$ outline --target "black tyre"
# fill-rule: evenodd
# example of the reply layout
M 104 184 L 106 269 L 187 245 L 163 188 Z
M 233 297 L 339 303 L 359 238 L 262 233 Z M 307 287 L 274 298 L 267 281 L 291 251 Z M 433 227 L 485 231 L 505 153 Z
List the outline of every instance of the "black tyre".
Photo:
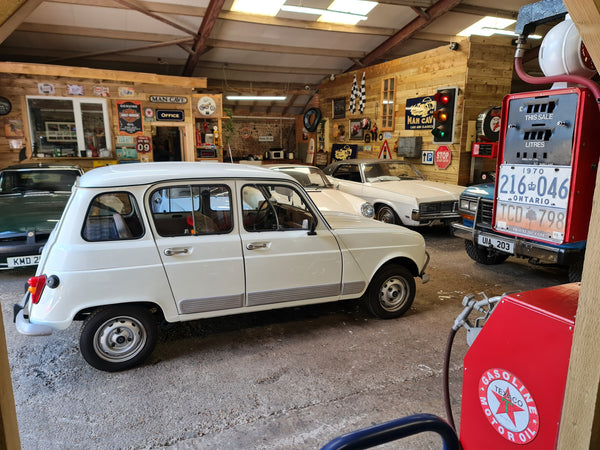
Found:
M 402 224 L 400 220 L 394 210 L 390 206 L 384 205 L 377 208 L 376 219 L 385 223 L 395 224 L 400 225 Z
M 402 266 L 398 265 L 389 265 L 383 267 L 375 274 L 367 291 L 366 299 L 366 303 L 371 313 L 378 318 L 385 319 L 395 318 L 404 314 L 411 306 L 414 300 L 416 288 L 414 279 L 409 270 Z
M 465 248 L 466 252 L 470 258 L 479 263 L 486 265 L 497 265 L 503 263 L 510 255 L 506 253 L 499 252 L 489 248 L 478 245 L 469 240 L 465 240 Z
M 80 350 L 85 360 L 94 367 L 100 370 L 111 372 L 125 370 L 137 366 L 145 360 L 155 347 L 157 335 L 157 325 L 150 311 L 142 306 L 130 305 L 122 305 L 98 309 L 88 317 L 82 325 L 79 342 Z

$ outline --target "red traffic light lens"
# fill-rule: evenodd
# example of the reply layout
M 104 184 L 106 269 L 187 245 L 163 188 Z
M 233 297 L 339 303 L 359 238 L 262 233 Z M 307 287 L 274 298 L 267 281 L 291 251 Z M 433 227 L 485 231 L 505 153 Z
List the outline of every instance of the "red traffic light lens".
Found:
M 448 104 L 450 100 L 450 96 L 448 94 L 441 92 L 439 92 L 434 95 L 434 99 L 438 105 L 444 105 Z

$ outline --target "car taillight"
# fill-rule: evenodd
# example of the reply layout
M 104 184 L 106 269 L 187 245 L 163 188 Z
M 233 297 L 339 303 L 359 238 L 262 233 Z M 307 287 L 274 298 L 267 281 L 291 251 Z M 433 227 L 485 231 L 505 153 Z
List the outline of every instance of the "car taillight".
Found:
M 46 275 L 41 275 L 29 278 L 27 282 L 29 286 L 28 291 L 31 295 L 31 299 L 33 304 L 37 304 L 39 301 L 45 285 L 46 283 Z

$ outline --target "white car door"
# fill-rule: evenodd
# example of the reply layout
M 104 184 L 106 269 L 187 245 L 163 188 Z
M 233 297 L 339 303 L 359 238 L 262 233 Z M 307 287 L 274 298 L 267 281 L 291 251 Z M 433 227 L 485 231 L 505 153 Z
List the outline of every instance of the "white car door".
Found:
M 335 300 L 340 296 L 342 273 L 341 253 L 337 241 L 325 224 L 318 222 L 315 230 L 311 232 L 311 226 L 317 218 L 310 209 L 302 193 L 291 186 L 285 184 L 238 182 L 238 190 L 241 194 L 242 202 L 240 206 L 242 219 L 240 231 L 244 256 L 246 276 L 246 305 L 251 306 L 263 305 L 284 302 L 306 301 L 306 303 Z
M 165 269 L 178 310 L 180 315 L 191 315 L 213 311 L 243 307 L 245 290 L 244 279 L 244 266 L 239 235 L 233 221 L 233 183 L 229 181 L 212 181 L 177 185 L 165 184 L 153 190 L 149 195 L 151 218 L 154 227 L 155 241 Z

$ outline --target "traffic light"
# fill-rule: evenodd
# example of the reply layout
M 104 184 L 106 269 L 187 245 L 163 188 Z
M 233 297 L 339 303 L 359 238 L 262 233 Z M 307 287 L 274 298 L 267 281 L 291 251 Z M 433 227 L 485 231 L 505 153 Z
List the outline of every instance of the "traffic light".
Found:
M 434 98 L 436 104 L 436 108 L 433 114 L 434 122 L 434 127 L 432 131 L 433 139 L 433 143 L 453 143 L 454 129 L 454 123 L 456 111 L 456 100 L 458 92 L 458 87 L 447 87 L 445 88 L 438 88 Z

